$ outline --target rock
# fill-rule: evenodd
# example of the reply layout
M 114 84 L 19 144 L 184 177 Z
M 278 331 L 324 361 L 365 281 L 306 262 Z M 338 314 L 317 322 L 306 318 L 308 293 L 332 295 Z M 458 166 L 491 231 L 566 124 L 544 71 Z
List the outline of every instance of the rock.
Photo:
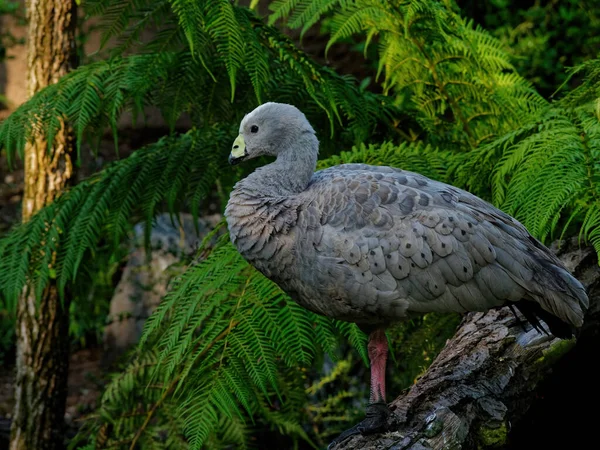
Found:
M 137 224 L 134 229 L 135 237 L 122 277 L 117 286 L 111 302 L 107 325 L 104 332 L 104 364 L 110 364 L 139 340 L 145 322 L 166 293 L 168 281 L 176 274 L 184 270 L 184 266 L 172 267 L 182 259 L 194 253 L 204 237 L 220 220 L 221 216 L 217 214 L 198 219 L 198 234 L 195 229 L 193 218 L 190 214 L 179 214 L 179 222 L 174 215 L 172 221 L 169 214 L 162 214 L 156 218 L 151 231 L 150 238 L 151 253 L 147 256 L 144 247 L 144 224 Z

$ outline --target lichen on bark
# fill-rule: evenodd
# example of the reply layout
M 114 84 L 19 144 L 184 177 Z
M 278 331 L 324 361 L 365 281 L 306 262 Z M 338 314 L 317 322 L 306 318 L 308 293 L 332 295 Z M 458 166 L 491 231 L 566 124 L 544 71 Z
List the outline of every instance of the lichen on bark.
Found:
M 56 285 L 51 283 L 36 296 L 34 286 L 25 286 L 17 306 L 17 346 L 16 359 L 15 406 L 12 417 L 10 450 L 56 450 L 64 448 L 64 417 L 67 386 L 69 335 L 69 295 L 60 297 Z M 45 87 L 56 82 L 73 68 L 76 56 L 75 33 L 77 10 L 75 0 L 59 0 L 55 1 L 29 0 L 26 5 L 28 24 L 28 92 L 30 96 Z M 23 201 L 23 222 L 29 220 L 36 211 L 53 201 L 69 183 L 73 176 L 73 165 L 72 161 L 73 137 L 69 125 L 63 122 L 49 146 L 45 136 L 40 134 L 27 143 L 24 157 L 25 185 Z

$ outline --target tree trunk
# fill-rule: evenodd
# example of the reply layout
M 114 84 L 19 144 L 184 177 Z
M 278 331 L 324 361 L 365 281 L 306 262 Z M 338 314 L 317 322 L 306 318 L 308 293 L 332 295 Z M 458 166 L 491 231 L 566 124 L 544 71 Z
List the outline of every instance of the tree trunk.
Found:
M 51 282 L 44 290 L 40 298 L 36 298 L 32 287 L 27 287 L 19 301 L 17 313 L 17 345 L 15 395 L 15 405 L 11 430 L 10 450 L 51 450 L 64 448 L 64 418 L 67 387 L 69 340 L 69 298 L 59 298 L 57 287 Z M 77 14 L 75 0 L 29 0 L 27 4 L 28 30 L 28 95 L 32 95 L 41 89 L 55 82 L 73 68 L 76 59 L 75 30 Z M 26 146 L 24 166 L 25 172 L 25 189 L 23 201 L 23 222 L 27 221 L 35 212 L 55 199 L 67 185 L 73 174 L 72 155 L 73 137 L 68 125 L 64 124 L 56 136 L 49 151 L 44 136 L 40 136 Z
M 575 339 L 562 340 L 539 333 L 528 325 L 520 325 L 508 307 L 483 313 L 472 313 L 466 316 L 456 333 L 422 377 L 406 392 L 402 394 L 389 405 L 392 410 L 389 422 L 389 432 L 371 436 L 358 436 L 337 445 L 333 449 L 406 450 L 421 450 L 501 448 L 506 445 L 509 431 L 523 417 L 535 400 L 540 383 L 552 373 L 552 365 L 575 345 Z M 590 248 L 579 250 L 577 240 L 572 240 L 558 256 L 586 287 L 590 296 L 590 309 L 586 316 L 586 321 L 577 339 L 598 338 L 598 322 L 600 318 L 600 270 L 594 250 Z M 573 389 L 563 382 L 560 388 L 569 390 Z M 555 411 L 561 416 L 565 412 Z M 577 414 L 576 410 L 567 414 Z

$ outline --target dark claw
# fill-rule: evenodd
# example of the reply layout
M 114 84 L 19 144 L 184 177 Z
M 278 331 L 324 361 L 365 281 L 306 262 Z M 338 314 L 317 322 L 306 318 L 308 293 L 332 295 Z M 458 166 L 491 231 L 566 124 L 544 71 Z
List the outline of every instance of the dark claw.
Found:
M 340 444 L 352 436 L 359 434 L 365 435 L 384 432 L 388 430 L 388 418 L 390 414 L 390 411 L 386 403 L 372 403 L 367 406 L 365 419 L 353 427 L 341 433 L 335 440 L 331 442 L 327 448 L 327 450 L 332 450 L 336 445 Z

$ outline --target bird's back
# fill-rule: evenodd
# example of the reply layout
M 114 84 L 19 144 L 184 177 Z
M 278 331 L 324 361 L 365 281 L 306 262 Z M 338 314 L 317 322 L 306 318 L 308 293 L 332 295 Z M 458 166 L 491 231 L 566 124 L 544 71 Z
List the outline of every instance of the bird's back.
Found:
M 516 304 L 532 322 L 539 316 L 548 323 L 555 334 L 566 335 L 571 326 L 581 326 L 588 301 L 583 286 L 571 276 L 552 253 L 529 234 L 519 222 L 472 194 L 414 173 L 386 167 L 351 164 L 318 171 L 305 191 L 292 197 L 266 200 L 258 209 L 260 214 L 252 219 L 246 218 L 247 231 L 238 231 L 234 241 L 242 253 L 258 268 L 277 282 L 305 307 L 325 315 L 362 324 L 383 324 L 402 319 L 410 312 L 482 311 L 507 304 Z M 257 237 L 254 243 L 240 235 L 250 236 L 252 226 Z M 264 223 L 274 225 L 265 233 Z

